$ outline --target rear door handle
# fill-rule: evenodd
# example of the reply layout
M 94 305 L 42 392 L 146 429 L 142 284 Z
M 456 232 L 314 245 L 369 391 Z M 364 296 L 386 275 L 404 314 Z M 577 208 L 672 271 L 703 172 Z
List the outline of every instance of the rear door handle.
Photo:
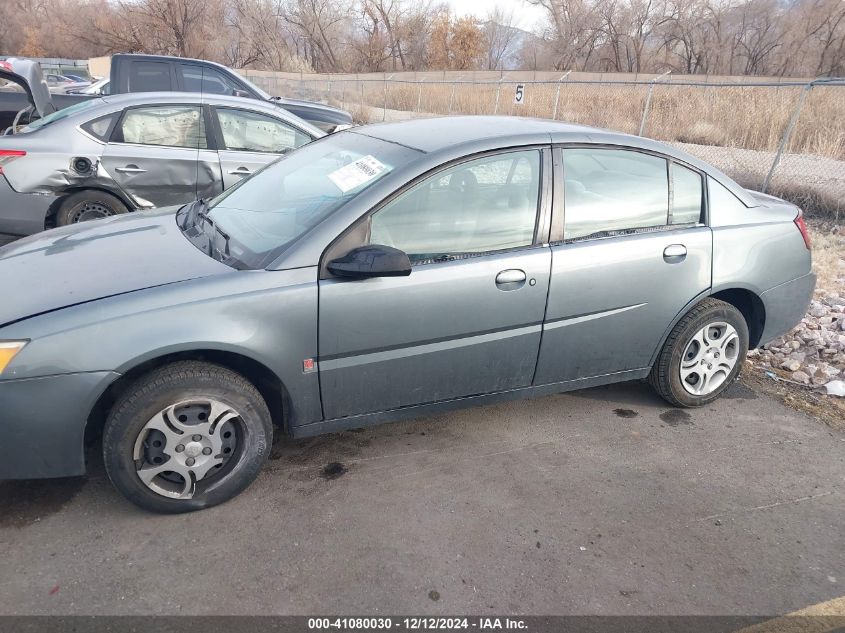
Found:
M 252 171 L 245 167 L 240 167 L 234 170 L 230 170 L 228 173 L 231 175 L 251 175 Z
M 684 260 L 687 254 L 687 248 L 682 244 L 673 244 L 666 247 L 663 252 L 663 258 L 668 263 L 676 263 Z
M 526 280 L 526 274 L 523 270 L 517 269 L 511 269 L 502 271 L 497 275 L 495 280 L 497 285 L 513 284 L 523 282 Z
M 140 168 L 133 164 L 130 164 L 124 167 L 118 167 L 114 170 L 121 173 L 146 173 L 147 170 Z

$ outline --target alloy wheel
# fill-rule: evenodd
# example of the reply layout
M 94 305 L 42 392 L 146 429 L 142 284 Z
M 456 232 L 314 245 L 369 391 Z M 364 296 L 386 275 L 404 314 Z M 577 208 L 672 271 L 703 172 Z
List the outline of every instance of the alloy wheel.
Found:
M 159 412 L 148 421 L 141 430 L 135 442 L 133 453 L 137 476 L 152 491 L 162 496 L 177 499 L 191 499 L 200 488 L 225 474 L 229 466 L 236 463 L 239 447 L 243 445 L 243 423 L 239 415 L 232 407 L 213 399 L 185 401 L 175 404 Z
M 740 348 L 739 335 L 733 326 L 725 322 L 714 322 L 703 327 L 695 334 L 686 346 L 679 368 L 681 382 L 688 393 L 698 396 L 706 396 L 717 390 L 728 378 L 736 365 Z

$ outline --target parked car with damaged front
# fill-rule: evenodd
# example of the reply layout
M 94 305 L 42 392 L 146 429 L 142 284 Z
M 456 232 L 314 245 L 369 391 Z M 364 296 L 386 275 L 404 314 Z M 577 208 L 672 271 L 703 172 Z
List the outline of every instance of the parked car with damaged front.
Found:
M 549 121 L 499 117 L 457 117 L 374 125 L 344 131 L 306 145 L 208 201 L 120 216 L 51 230 L 0 249 L 0 292 L 10 300 L 0 303 L 0 478 L 59 477 L 85 472 L 85 442 L 99 436 L 108 477 L 130 501 L 156 512 L 181 512 L 216 505 L 243 491 L 259 475 L 275 434 L 291 437 L 310 436 L 493 402 L 645 378 L 674 406 L 697 407 L 713 401 L 737 378 L 747 351 L 787 331 L 803 317 L 815 284 L 808 234 L 799 210 L 783 200 L 745 190 L 722 173 L 677 149 L 643 138 Z
M 44 84 L 36 79 L 41 74 L 35 62 L 15 60 L 16 68 L 28 70 L 34 77 L 21 83 L 30 91 L 31 101 L 43 117 L 0 137 L 0 234 L 26 236 L 48 228 L 149 208 L 188 203 L 200 197 L 212 197 L 284 154 L 326 133 L 285 110 L 265 102 L 231 96 L 171 92 L 116 95 L 87 100 L 57 111 Z M 23 76 L 0 69 L 11 77 Z

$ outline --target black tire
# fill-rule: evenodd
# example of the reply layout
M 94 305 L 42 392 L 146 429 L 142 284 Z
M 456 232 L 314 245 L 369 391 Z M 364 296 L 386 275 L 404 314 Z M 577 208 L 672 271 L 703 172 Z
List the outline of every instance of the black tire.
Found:
M 739 374 L 746 358 L 749 338 L 747 324 L 742 314 L 733 305 L 708 297 L 695 305 L 674 327 L 664 344 L 648 377 L 648 381 L 658 394 L 674 406 L 687 408 L 703 406 L 716 399 L 732 384 Z M 734 366 L 725 379 L 711 392 L 704 395 L 693 394 L 685 387 L 681 377 L 681 366 L 682 358 L 695 335 L 707 325 L 720 322 L 730 324 L 736 330 L 738 341 Z
M 121 200 L 114 196 L 105 192 L 97 190 L 83 190 L 66 196 L 61 202 L 56 214 L 56 226 L 65 226 L 83 221 L 97 219 L 127 213 L 129 209 Z
M 103 431 L 103 453 L 106 470 L 114 486 L 128 499 L 142 508 L 158 513 L 182 513 L 210 507 L 229 500 L 247 488 L 256 478 L 269 455 L 273 431 L 271 417 L 265 401 L 254 385 L 238 373 L 218 365 L 195 361 L 179 361 L 152 371 L 129 386 L 112 407 Z M 233 423 L 237 425 L 238 445 L 219 472 L 211 469 L 205 477 L 198 481 L 192 498 L 170 498 L 152 490 L 138 475 L 138 468 L 144 462 L 135 460 L 136 441 L 141 444 L 139 437 L 143 430 L 146 437 L 142 445 L 148 450 L 149 431 L 143 429 L 154 416 L 177 403 L 205 398 L 212 399 L 232 408 L 238 415 Z M 169 454 L 164 460 L 176 459 Z

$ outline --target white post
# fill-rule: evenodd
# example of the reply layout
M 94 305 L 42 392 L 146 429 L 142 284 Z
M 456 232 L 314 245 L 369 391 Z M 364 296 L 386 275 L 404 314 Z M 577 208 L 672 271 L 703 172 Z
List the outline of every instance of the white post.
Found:
M 561 82 L 565 80 L 571 72 L 571 70 L 567 70 L 559 79 L 557 85 L 556 91 L 555 102 L 553 112 L 553 120 L 556 120 L 558 111 L 558 105 L 561 86 Z
M 644 108 L 638 135 L 643 136 L 645 128 L 648 113 L 649 113 L 652 97 L 654 85 L 659 81 L 670 74 L 672 70 L 669 70 L 653 80 L 650 84 L 646 102 Z

